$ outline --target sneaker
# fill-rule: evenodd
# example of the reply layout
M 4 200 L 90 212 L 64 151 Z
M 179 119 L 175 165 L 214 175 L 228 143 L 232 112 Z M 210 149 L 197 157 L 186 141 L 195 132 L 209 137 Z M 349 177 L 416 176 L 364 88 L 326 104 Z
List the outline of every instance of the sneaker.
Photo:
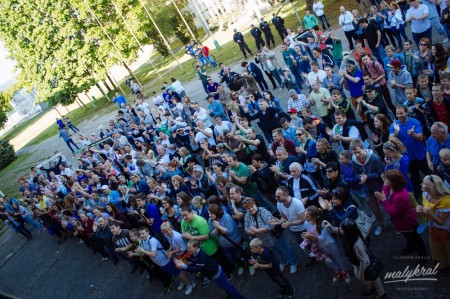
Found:
M 339 272 L 334 272 L 333 276 L 332 281 L 333 284 L 337 284 L 339 282 L 340 278 Z
M 187 286 L 185 293 L 185 295 L 190 295 L 195 287 L 196 285 L 193 281 L 191 284 Z
M 283 272 L 284 271 L 287 264 L 280 264 L 279 267 L 280 267 L 280 271 Z
M 238 273 L 237 271 L 238 275 L 242 275 L 244 272 L 244 268 L 243 267 L 239 267 L 238 269 Z
M 170 291 L 173 283 L 171 282 L 169 286 L 166 288 L 165 288 L 163 293 L 166 295 L 169 294 Z
M 292 289 L 288 291 L 288 298 L 292 298 L 295 297 L 295 288 L 292 288 Z
M 450 40 L 448 38 L 444 38 L 446 39 L 442 40 L 442 43 L 446 43 Z
M 249 273 L 252 277 L 255 273 L 255 269 L 254 266 L 249 266 Z
M 374 236 L 380 236 L 382 232 L 383 229 L 384 228 L 379 225 L 376 226 L 378 227 L 376 227 L 374 232 Z
M 343 271 L 342 273 L 341 271 L 341 276 L 342 276 L 346 284 L 352 283 L 351 282 L 351 278 L 348 272 Z
M 187 285 L 182 281 L 181 281 L 177 289 L 179 291 L 183 290 L 183 288 Z
M 234 279 L 234 275 L 231 273 L 227 275 L 226 276 L 227 280 L 230 281 Z
M 423 234 L 423 233 L 428 226 L 428 224 L 426 223 L 422 223 L 424 224 L 420 224 L 417 228 L 417 232 L 419 235 Z
M 293 274 L 297 272 L 297 265 L 291 265 L 290 268 L 290 273 Z

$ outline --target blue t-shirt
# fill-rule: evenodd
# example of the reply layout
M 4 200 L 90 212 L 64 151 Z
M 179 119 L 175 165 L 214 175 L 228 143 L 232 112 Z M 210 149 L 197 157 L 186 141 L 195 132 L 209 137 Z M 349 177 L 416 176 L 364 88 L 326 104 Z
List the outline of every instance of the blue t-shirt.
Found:
M 109 195 L 108 196 L 108 203 L 112 203 L 115 204 L 121 213 L 126 213 L 127 211 L 127 210 L 122 204 L 119 199 L 121 197 L 119 192 L 114 190 L 111 190 Z
M 154 205 L 150 203 L 149 203 L 146 208 L 145 215 L 147 218 L 152 219 L 153 219 L 153 223 L 151 226 L 152 230 L 156 233 L 160 233 L 161 231 L 161 223 L 162 225 L 161 215 L 157 207 Z
M 346 80 L 348 84 L 349 90 L 351 97 L 356 98 L 354 97 L 359 97 L 363 96 L 363 85 L 364 87 L 363 72 L 360 70 L 356 70 L 358 71 L 354 75 L 350 73 L 351 76 L 355 78 L 360 78 L 360 81 L 357 83 L 355 83 L 350 80 L 346 78 L 345 80 Z
M 439 161 L 439 152 L 440 150 L 445 148 L 450 149 L 450 135 L 448 135 L 446 140 L 445 141 L 442 145 L 433 137 L 432 136 L 428 138 L 427 145 L 427 152 L 431 152 L 430 153 L 433 159 L 433 164 L 438 167 Z
M 425 145 L 423 141 L 419 141 L 415 139 L 408 134 L 408 132 L 414 125 L 414 130 L 416 134 L 423 134 L 423 130 L 421 125 L 419 121 L 413 118 L 409 118 L 404 125 L 398 120 L 395 121 L 399 124 L 400 130 L 397 137 L 403 144 L 407 150 L 407 154 L 411 160 L 424 160 L 426 153 L 426 149 Z M 392 135 L 395 131 L 393 125 L 392 123 L 388 132 Z

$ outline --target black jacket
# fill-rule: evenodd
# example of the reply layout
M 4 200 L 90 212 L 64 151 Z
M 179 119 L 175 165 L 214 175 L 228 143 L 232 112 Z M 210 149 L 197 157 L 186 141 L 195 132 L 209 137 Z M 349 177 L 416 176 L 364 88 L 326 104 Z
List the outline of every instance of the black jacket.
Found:
M 244 38 L 242 34 L 243 33 L 237 32 L 233 35 L 233 38 L 234 42 L 241 43 L 245 43 Z
M 300 200 L 303 198 L 308 197 L 310 202 L 311 201 L 317 201 L 319 196 L 317 192 L 317 188 L 314 183 L 312 179 L 306 175 L 302 174 L 301 174 L 299 182 L 299 187 L 301 195 L 301 198 L 297 198 Z M 294 179 L 293 177 L 290 177 L 287 181 L 290 196 L 294 197 L 294 193 L 293 189 Z

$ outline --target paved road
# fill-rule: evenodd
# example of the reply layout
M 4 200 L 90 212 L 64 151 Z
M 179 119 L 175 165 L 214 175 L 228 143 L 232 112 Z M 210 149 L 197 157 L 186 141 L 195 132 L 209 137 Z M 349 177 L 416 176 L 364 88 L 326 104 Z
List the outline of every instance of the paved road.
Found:
M 19 235 L 8 230 L 1 238 L 0 255 L 0 291 L 24 298 L 141 298 L 145 297 L 156 298 L 187 298 L 184 294 L 174 289 L 167 295 L 162 295 L 163 288 L 159 282 L 147 282 L 146 273 L 142 275 L 138 273 L 130 274 L 132 267 L 123 260 L 115 267 L 111 261 L 102 262 L 100 255 L 95 255 L 83 245 L 78 243 L 78 239 L 71 239 L 60 245 L 46 233 L 41 233 L 29 242 Z M 332 271 L 323 264 L 318 263 L 309 270 L 300 269 L 297 273 L 292 275 L 286 270 L 286 276 L 296 289 L 296 298 L 308 299 L 360 298 L 363 287 L 352 275 L 353 280 L 349 287 L 342 283 L 338 285 L 331 285 Z M 409 298 L 420 299 L 437 298 L 441 299 L 450 298 L 450 272 L 430 276 L 438 281 L 419 281 L 403 283 L 384 283 L 385 290 L 391 298 Z M 405 246 L 403 237 L 395 234 L 390 226 L 380 237 L 373 237 L 371 247 L 374 254 L 380 257 L 384 263 L 382 278 L 387 271 L 403 271 L 406 267 L 415 268 L 419 259 L 400 259 L 398 252 Z M 262 272 L 258 271 L 252 278 L 247 273 L 234 279 L 233 283 L 246 298 L 277 298 L 277 286 Z M 198 287 L 194 289 L 191 298 L 224 298 L 224 294 L 212 283 L 205 289 Z M 297 249 L 300 263 L 305 263 L 307 257 Z M 432 267 L 432 263 L 428 260 L 426 267 Z

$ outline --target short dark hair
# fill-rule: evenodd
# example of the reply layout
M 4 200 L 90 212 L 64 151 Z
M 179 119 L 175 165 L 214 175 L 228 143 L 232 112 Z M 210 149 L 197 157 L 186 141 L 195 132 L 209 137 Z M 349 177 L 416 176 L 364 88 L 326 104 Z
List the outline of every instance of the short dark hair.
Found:
M 325 169 L 331 169 L 333 171 L 340 171 L 340 167 L 339 163 L 335 161 L 330 161 L 332 162 L 327 163 Z
M 110 227 L 114 226 L 115 227 L 119 227 L 120 229 L 120 225 L 117 221 L 113 220 L 109 222 Z
M 313 119 L 310 117 L 304 117 L 303 122 L 304 125 L 308 124 L 312 124 L 313 123 Z
M 361 18 L 358 22 L 358 24 L 362 24 L 369 23 L 367 19 L 368 18 Z
M 339 116 L 346 117 L 345 111 L 342 109 L 338 108 L 338 110 L 337 108 L 334 114 L 335 116 Z

